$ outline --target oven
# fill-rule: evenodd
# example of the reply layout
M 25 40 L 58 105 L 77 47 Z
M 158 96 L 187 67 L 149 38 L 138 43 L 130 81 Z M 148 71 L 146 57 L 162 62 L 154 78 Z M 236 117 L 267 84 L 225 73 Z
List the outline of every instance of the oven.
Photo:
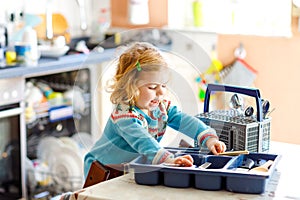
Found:
M 24 87 L 24 80 L 20 78 L 10 78 L 8 79 L 0 79 L 0 199 L 18 199 L 26 197 L 25 178 L 25 166 L 24 168 L 25 158 L 26 139 L 25 134 L 24 107 L 23 97 Z

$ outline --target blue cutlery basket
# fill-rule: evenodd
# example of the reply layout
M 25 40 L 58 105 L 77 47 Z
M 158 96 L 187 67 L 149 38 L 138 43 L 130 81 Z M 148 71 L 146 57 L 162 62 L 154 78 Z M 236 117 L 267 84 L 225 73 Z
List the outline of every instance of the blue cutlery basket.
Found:
M 193 187 L 197 189 L 208 190 L 226 190 L 231 192 L 255 194 L 259 194 L 265 192 L 267 183 L 274 171 L 279 159 L 279 155 L 262 153 L 254 153 L 250 152 L 249 154 L 234 156 L 225 156 L 204 154 L 198 151 L 178 148 L 178 149 L 173 148 L 168 150 L 178 156 L 186 154 L 190 154 L 194 160 L 194 166 L 190 167 L 184 167 L 170 166 L 163 164 L 155 165 L 147 163 L 144 156 L 140 156 L 129 163 L 129 167 L 133 169 L 134 173 L 135 183 L 143 185 L 161 185 L 178 188 L 184 188 Z M 252 159 L 255 163 L 259 160 L 272 160 L 273 164 L 269 168 L 267 172 L 253 172 L 245 169 L 242 171 L 238 170 L 246 158 Z M 210 162 L 211 164 L 208 168 L 202 169 L 197 167 L 206 162 Z

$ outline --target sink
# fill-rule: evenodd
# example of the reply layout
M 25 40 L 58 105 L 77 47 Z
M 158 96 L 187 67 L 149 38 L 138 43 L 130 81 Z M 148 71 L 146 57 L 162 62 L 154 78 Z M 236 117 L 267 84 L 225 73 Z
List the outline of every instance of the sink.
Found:
M 87 46 L 90 50 L 93 50 L 95 47 L 100 46 L 104 48 L 104 49 L 108 49 L 117 47 L 118 45 L 115 44 L 114 40 L 114 36 L 110 35 L 106 35 L 106 39 L 99 43 L 96 43 L 92 42 L 91 37 L 87 36 L 78 37 L 72 38 L 70 43 L 69 45 L 71 50 L 75 50 L 75 47 L 77 43 L 81 41 L 85 41 Z

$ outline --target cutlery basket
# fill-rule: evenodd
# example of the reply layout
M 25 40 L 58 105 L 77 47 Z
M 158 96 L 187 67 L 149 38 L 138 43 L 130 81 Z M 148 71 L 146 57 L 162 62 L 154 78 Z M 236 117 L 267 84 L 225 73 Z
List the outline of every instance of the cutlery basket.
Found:
M 263 116 L 262 101 L 259 90 L 258 89 L 238 87 L 234 86 L 214 84 L 208 84 L 205 96 L 204 105 L 204 112 L 196 116 L 196 117 L 202 121 L 207 125 L 215 129 L 219 137 L 219 139 L 225 143 L 228 149 L 237 150 L 247 150 L 251 152 L 268 152 L 270 144 L 270 126 L 271 118 L 267 118 Z M 254 97 L 256 102 L 256 117 L 247 117 L 243 115 L 236 115 L 236 112 L 231 112 L 231 110 L 223 110 L 209 111 L 209 106 L 210 96 L 212 92 L 228 92 L 237 93 L 249 96 Z M 199 146 L 196 142 L 194 146 Z
M 168 187 L 183 188 L 193 187 L 197 189 L 214 191 L 219 190 L 226 190 L 231 192 L 255 194 L 264 193 L 268 182 L 274 171 L 280 157 L 274 154 L 258 153 L 252 153 L 234 156 L 209 155 L 195 150 L 181 149 L 170 149 L 166 148 L 176 156 L 188 154 L 192 156 L 194 160 L 194 165 L 191 167 L 182 167 L 170 166 L 163 164 L 154 165 L 146 162 L 147 160 L 144 156 L 140 156 L 129 163 L 129 167 L 133 169 L 135 182 L 141 185 L 163 185 Z M 272 160 L 273 162 L 267 172 L 253 172 L 245 170 L 239 170 L 243 164 L 243 160 L 251 158 L 254 162 Z M 210 166 L 206 168 L 200 168 L 198 167 L 206 162 L 211 162 Z

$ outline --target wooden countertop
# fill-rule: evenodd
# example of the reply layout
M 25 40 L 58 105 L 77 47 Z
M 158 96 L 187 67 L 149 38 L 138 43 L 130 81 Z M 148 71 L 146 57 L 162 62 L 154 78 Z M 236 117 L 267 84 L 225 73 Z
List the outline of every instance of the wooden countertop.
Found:
M 172 188 L 161 185 L 157 186 L 153 186 L 139 185 L 135 183 L 133 172 L 120 177 L 104 182 L 100 183 L 79 191 L 74 192 L 70 197 L 71 200 L 89 200 L 112 199 L 126 199 L 135 200 L 145 199 L 143 200 L 152 199 L 187 199 L 191 200 L 196 199 L 231 199 L 229 200 L 235 199 L 239 200 L 244 199 L 253 199 L 257 200 L 268 199 L 300 199 L 300 192 L 298 184 L 294 184 L 300 180 L 299 166 L 296 164 L 300 162 L 296 160 L 299 156 L 300 152 L 300 145 L 277 142 L 271 142 L 271 146 L 270 153 L 281 155 L 281 159 L 279 161 L 275 171 L 268 182 L 265 193 L 261 194 L 248 194 L 234 193 L 223 190 L 219 191 L 209 191 L 192 188 Z

